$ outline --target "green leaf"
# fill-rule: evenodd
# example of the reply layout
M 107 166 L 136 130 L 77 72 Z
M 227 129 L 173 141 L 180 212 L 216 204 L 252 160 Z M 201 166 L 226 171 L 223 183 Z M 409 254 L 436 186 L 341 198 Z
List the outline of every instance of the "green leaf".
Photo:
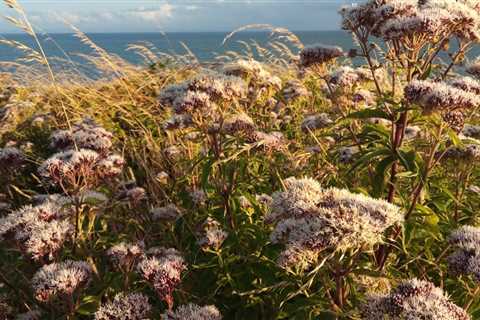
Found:
M 394 156 L 388 156 L 382 160 L 376 165 L 375 170 L 375 174 L 373 184 L 373 195 L 376 197 L 381 197 L 383 191 L 385 187 L 385 178 L 387 171 L 390 166 L 396 159 Z
M 452 130 L 448 130 L 448 135 L 454 145 L 454 146 L 458 146 L 462 144 L 462 143 L 456 132 L 455 132 Z
M 346 118 L 357 119 L 380 118 L 384 119 L 391 120 L 391 116 L 389 114 L 382 110 L 378 109 L 365 109 L 363 110 L 351 113 Z
M 383 149 L 376 150 L 369 152 L 366 153 L 359 158 L 352 166 L 349 171 L 349 173 L 353 172 L 355 169 L 359 169 L 364 167 L 371 163 L 374 158 L 384 155 L 387 156 L 392 156 L 392 151 L 386 148 L 381 148 Z

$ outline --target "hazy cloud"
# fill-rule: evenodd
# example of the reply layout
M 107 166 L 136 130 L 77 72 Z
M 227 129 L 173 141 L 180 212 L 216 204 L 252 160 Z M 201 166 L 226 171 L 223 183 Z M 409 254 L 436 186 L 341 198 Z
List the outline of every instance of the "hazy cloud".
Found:
M 174 6 L 168 3 L 166 3 L 161 5 L 157 8 L 149 8 L 141 7 L 135 10 L 130 11 L 129 14 L 133 16 L 150 23 L 159 24 L 172 17 L 173 16 Z
M 349 1 L 343 0 L 332 1 L 318 0 L 275 0 L 207 0 L 203 1 L 193 0 L 172 0 L 155 2 L 145 0 L 103 1 L 93 2 L 45 0 L 41 2 L 25 1 L 24 6 L 32 22 L 40 28 L 48 32 L 66 32 L 70 29 L 65 25 L 65 21 L 74 25 L 84 32 L 118 32 L 173 31 L 230 31 L 246 24 L 259 23 L 269 24 L 294 30 L 333 30 L 339 28 L 339 18 L 337 11 L 340 6 Z M 17 30 L 0 19 L 0 32 L 11 32 Z M 12 11 L 0 5 L 0 15 L 4 14 L 13 15 Z

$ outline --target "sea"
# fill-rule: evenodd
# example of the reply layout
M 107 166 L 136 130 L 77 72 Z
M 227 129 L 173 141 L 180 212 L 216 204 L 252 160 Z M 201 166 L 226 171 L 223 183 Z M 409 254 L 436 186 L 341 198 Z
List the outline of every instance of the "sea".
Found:
M 246 48 L 241 43 L 255 41 L 260 45 L 264 45 L 271 40 L 272 34 L 268 32 L 261 32 L 250 31 L 237 33 L 224 44 L 222 42 L 229 32 L 188 32 L 166 33 L 93 33 L 87 35 L 96 45 L 110 53 L 118 56 L 133 64 L 143 64 L 143 59 L 133 51 L 126 48 L 133 44 L 148 44 L 154 47 L 156 51 L 172 54 L 186 54 L 188 48 L 196 57 L 200 61 L 211 61 L 217 56 L 228 51 L 239 51 Z M 50 59 L 59 61 L 68 60 L 81 63 L 81 55 L 92 54 L 92 49 L 72 34 L 49 34 L 39 36 L 44 51 Z M 353 46 L 351 37 L 348 33 L 341 31 L 299 31 L 294 32 L 304 45 L 319 43 L 337 45 L 347 49 Z M 0 62 L 14 62 L 23 57 L 24 53 L 7 45 L 0 44 Z M 18 41 L 30 47 L 36 47 L 34 40 L 26 34 L 0 34 L 0 39 Z
M 114 54 L 135 65 L 145 65 L 145 60 L 133 50 L 127 50 L 130 45 L 135 44 L 143 45 L 147 44 L 157 52 L 180 55 L 185 55 L 190 50 L 200 62 L 208 62 L 228 51 L 239 52 L 246 49 L 243 43 L 250 43 L 254 41 L 263 47 L 272 40 L 271 32 L 251 31 L 235 33 L 224 45 L 223 40 L 230 32 L 187 32 L 165 33 L 92 33 L 87 35 L 97 46 L 110 53 Z M 102 77 L 94 67 L 85 60 L 84 56 L 94 54 L 92 48 L 81 42 L 74 34 L 40 34 L 39 37 L 42 47 L 56 71 L 67 71 L 73 65 L 85 75 L 90 78 Z M 351 35 L 344 31 L 338 30 L 336 31 L 299 31 L 293 32 L 301 41 L 305 45 L 318 43 L 341 46 L 345 51 L 355 47 Z M 9 62 L 17 62 L 26 55 L 21 51 L 0 42 L 0 71 L 15 71 L 15 66 Z M 24 44 L 30 47 L 36 47 L 35 41 L 27 34 L 0 34 L 0 39 L 13 40 Z M 480 56 L 480 48 L 471 49 L 467 58 L 471 60 Z M 448 59 L 444 53 L 443 58 Z

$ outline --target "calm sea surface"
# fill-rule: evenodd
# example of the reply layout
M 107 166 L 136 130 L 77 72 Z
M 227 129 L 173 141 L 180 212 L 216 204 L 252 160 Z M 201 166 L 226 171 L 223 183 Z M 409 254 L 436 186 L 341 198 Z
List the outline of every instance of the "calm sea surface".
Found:
M 89 38 L 99 46 L 108 52 L 115 54 L 134 64 L 142 64 L 142 58 L 133 51 L 126 49 L 129 45 L 134 44 L 149 43 L 155 47 L 155 51 L 160 52 L 180 54 L 186 54 L 186 50 L 182 43 L 188 47 L 200 61 L 210 61 L 216 56 L 226 51 L 240 51 L 245 49 L 241 42 L 250 42 L 254 40 L 262 46 L 271 40 L 270 33 L 266 32 L 242 32 L 235 35 L 224 45 L 221 44 L 227 33 L 223 32 L 214 32 L 190 33 L 169 33 L 165 34 L 155 33 L 102 33 L 88 34 Z M 73 61 L 77 70 L 81 69 L 83 73 L 91 77 L 96 78 L 94 68 L 83 59 L 82 55 L 91 54 L 93 50 L 71 34 L 52 34 L 47 36 L 40 36 L 44 50 L 57 71 L 63 69 L 70 69 Z M 300 31 L 295 33 L 305 45 L 319 43 L 341 46 L 346 51 L 354 46 L 350 35 L 342 31 Z M 22 52 L 9 46 L 0 44 L 0 62 L 13 62 L 22 56 Z M 35 47 L 35 42 L 26 34 L 0 34 L 0 38 L 22 42 L 28 46 Z M 467 55 L 471 58 L 479 56 L 480 52 L 479 48 L 475 48 Z
M 227 33 L 221 32 L 209 32 L 207 33 L 168 33 L 164 35 L 157 33 L 113 33 L 107 34 L 97 33 L 88 35 L 96 44 L 110 53 L 114 53 L 133 63 L 140 63 L 141 59 L 134 52 L 126 50 L 129 44 L 148 42 L 154 45 L 158 51 L 181 54 L 186 54 L 185 50 L 181 43 L 185 44 L 201 61 L 210 60 L 217 54 L 230 50 L 238 51 L 244 48 L 238 41 L 246 41 L 255 40 L 261 45 L 269 41 L 269 32 L 245 32 L 237 34 L 222 47 L 222 41 Z M 47 36 L 42 36 L 42 42 L 48 56 L 64 58 L 66 54 L 75 60 L 78 54 L 89 54 L 92 50 L 83 44 L 74 36 L 70 34 L 52 34 Z M 327 44 L 338 45 L 349 49 L 352 45 L 351 37 L 346 33 L 341 31 L 302 31 L 295 33 L 304 44 L 322 43 Z M 4 45 L 0 45 L 0 61 L 15 61 L 23 53 Z M 0 34 L 1 38 L 23 42 L 31 47 L 35 44 L 26 34 Z

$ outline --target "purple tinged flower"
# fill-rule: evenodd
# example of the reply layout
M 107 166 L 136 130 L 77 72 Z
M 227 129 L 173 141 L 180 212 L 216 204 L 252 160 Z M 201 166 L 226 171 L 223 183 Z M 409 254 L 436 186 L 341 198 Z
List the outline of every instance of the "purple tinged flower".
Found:
M 180 306 L 174 311 L 169 311 L 162 315 L 162 319 L 169 320 L 221 320 L 222 317 L 219 311 L 216 307 L 211 305 L 207 306 L 199 306 L 195 304 L 189 303 L 190 304 Z
M 128 294 L 120 293 L 114 297 L 113 301 L 102 304 L 95 314 L 95 320 L 141 320 L 146 319 L 151 312 L 152 308 L 148 300 L 148 297 L 140 293 L 132 293 Z
M 91 267 L 87 262 L 67 260 L 59 263 L 53 263 L 42 267 L 33 277 L 31 283 L 36 299 L 43 302 L 48 302 L 54 299 L 59 299 L 72 296 L 75 293 L 82 288 L 86 287 L 90 282 L 93 271 Z

